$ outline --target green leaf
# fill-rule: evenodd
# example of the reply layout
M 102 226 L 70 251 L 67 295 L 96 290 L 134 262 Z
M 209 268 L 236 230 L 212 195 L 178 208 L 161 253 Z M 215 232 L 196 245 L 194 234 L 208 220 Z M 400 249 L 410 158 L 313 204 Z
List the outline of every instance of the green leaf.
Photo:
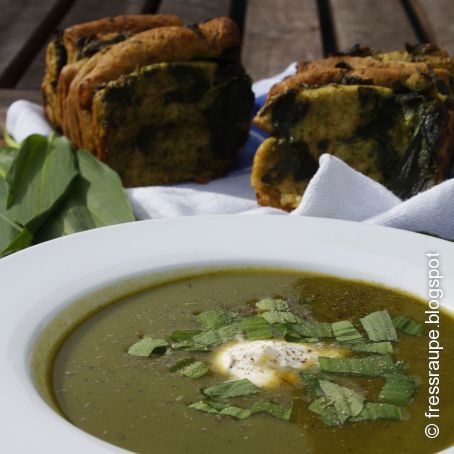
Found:
M 234 318 L 237 314 L 230 311 L 214 310 L 208 310 L 201 313 L 195 317 L 204 327 L 206 329 L 217 329 L 223 326 L 230 324 Z
M 375 341 L 397 341 L 397 336 L 395 328 L 387 310 L 380 311 L 374 312 L 360 319 L 361 323 L 368 334 L 370 340 Z
M 303 321 L 303 322 L 295 324 L 288 325 L 290 331 L 294 332 L 299 335 L 303 337 L 333 337 L 333 333 L 332 328 L 330 323 L 314 323 Z
M 321 394 L 321 390 L 319 385 L 319 381 L 322 377 L 322 374 L 318 373 L 302 372 L 300 374 L 304 387 L 304 391 L 307 396 L 312 398 L 317 396 Z
M 251 410 L 225 404 L 213 401 L 200 401 L 188 405 L 188 407 L 196 410 L 204 412 L 213 414 L 226 415 L 233 417 L 240 420 L 245 419 L 251 416 Z
M 351 375 L 374 376 L 381 376 L 387 373 L 396 371 L 397 367 L 389 355 L 373 355 L 375 356 L 359 357 L 331 358 L 329 357 L 319 357 L 319 361 L 320 367 L 323 372 L 327 372 Z
M 270 324 L 292 323 L 296 323 L 300 321 L 299 317 L 298 317 L 293 314 L 289 312 L 269 311 L 265 311 L 267 312 L 262 312 L 259 316 L 263 318 Z
M 391 342 L 387 341 L 380 342 L 363 342 L 355 344 L 351 347 L 353 351 L 362 352 L 374 353 L 381 354 L 390 354 L 394 352 Z
M 143 338 L 129 347 L 127 353 L 134 356 L 149 357 L 153 353 L 164 354 L 169 345 L 167 341 L 162 339 L 154 339 L 145 335 Z
M 240 324 L 239 322 L 236 322 L 229 325 L 224 326 L 218 329 L 217 333 L 223 343 L 231 340 L 241 333 L 241 329 Z
M 329 400 L 335 408 L 341 421 L 345 421 L 352 416 L 357 416 L 362 410 L 364 406 L 364 397 L 360 394 L 354 391 L 349 388 L 337 385 L 337 384 L 327 380 L 319 380 L 319 385 L 327 400 Z
M 267 298 L 261 300 L 256 303 L 256 307 L 260 312 L 275 311 L 288 311 L 289 309 L 288 303 L 285 300 L 281 299 L 277 299 Z
M 394 327 L 403 332 L 410 335 L 419 336 L 423 333 L 423 325 L 403 315 L 399 315 L 392 319 L 392 324 L 393 322 Z
M 339 414 L 335 408 L 332 404 L 328 399 L 324 397 L 320 397 L 312 402 L 307 409 L 319 415 L 327 426 L 338 426 L 342 425 L 344 421 L 341 418 Z
M 240 325 L 241 329 L 245 334 L 246 338 L 252 340 L 264 339 L 268 339 L 273 337 L 271 327 L 266 320 L 259 316 L 251 316 L 240 319 Z
M 170 369 L 172 371 L 177 372 L 181 375 L 194 379 L 200 378 L 201 377 L 208 373 L 209 369 L 206 363 L 201 361 L 198 361 L 194 358 L 187 358 L 180 361 L 173 365 Z
M 411 378 L 401 374 L 390 374 L 386 376 L 386 382 L 379 394 L 378 398 L 380 401 L 398 405 L 405 405 L 409 404 L 416 390 L 416 382 Z
M 358 416 L 351 418 L 351 421 L 357 422 L 362 421 L 376 421 L 381 419 L 390 420 L 401 421 L 407 419 L 404 413 L 401 408 L 395 405 L 386 403 L 366 403 L 364 408 Z
M 7 173 L 6 178 L 9 188 L 7 199 L 8 216 L 19 224 L 27 227 L 32 226 L 32 231 L 36 229 L 46 218 L 53 208 L 55 208 L 65 195 L 77 173 L 76 162 L 69 142 L 65 137 L 57 138 L 51 142 L 41 135 L 31 135 L 22 143 L 17 155 Z
M 176 330 L 171 334 L 170 338 L 172 341 L 179 342 L 185 341 L 192 340 L 193 337 L 198 334 L 201 333 L 201 330 Z
M 203 389 L 203 393 L 207 396 L 212 398 L 216 398 L 225 399 L 233 397 L 244 396 L 259 393 L 260 389 L 250 381 L 247 379 L 243 379 L 241 380 L 236 380 L 228 381 Z
M 197 345 L 209 347 L 218 345 L 222 343 L 222 341 L 218 334 L 217 330 L 212 329 L 210 330 L 204 331 L 192 337 L 192 342 L 195 347 Z
M 260 413 L 263 412 L 267 413 L 272 416 L 285 421 L 289 421 L 291 417 L 292 413 L 292 407 L 284 407 L 280 405 L 269 402 L 256 401 L 252 404 L 251 409 L 252 414 Z
M 5 127 L 3 130 L 3 135 L 4 141 L 7 146 L 8 147 L 12 149 L 19 149 L 20 147 L 19 143 L 17 143 L 6 129 Z
M 354 326 L 350 321 L 344 320 L 346 321 L 340 321 L 332 323 L 332 329 L 334 336 L 338 342 L 350 342 L 359 340 L 363 338 L 363 337 Z
M 65 235 L 104 226 L 135 221 L 130 204 L 117 173 L 98 160 L 90 152 L 80 149 L 76 154 L 80 174 L 75 180 L 63 202 L 47 221 L 37 234 L 38 241 L 44 241 Z
M 31 244 L 33 237 L 32 233 L 27 229 L 20 225 L 10 218 L 6 208 L 7 188 L 7 184 L 5 179 L 2 175 L 6 174 L 6 172 L 12 160 L 8 162 L 9 154 L 2 149 L 0 152 L 0 169 L 4 169 L 4 173 L 0 175 L 0 257 L 2 257 L 27 247 Z

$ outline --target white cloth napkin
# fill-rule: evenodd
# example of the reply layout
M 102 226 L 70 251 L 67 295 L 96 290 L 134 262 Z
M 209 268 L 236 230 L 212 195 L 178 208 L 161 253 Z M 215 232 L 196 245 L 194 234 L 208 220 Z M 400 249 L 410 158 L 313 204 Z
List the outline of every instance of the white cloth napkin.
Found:
M 405 201 L 401 200 L 381 185 L 356 171 L 334 156 L 325 154 L 321 156 L 319 169 L 308 185 L 301 203 L 290 215 L 299 216 L 313 216 L 348 220 L 388 226 L 408 230 L 431 233 L 449 239 L 454 239 L 454 179 L 448 180 Z M 267 207 L 261 207 L 257 204 L 254 191 L 250 184 L 250 167 L 252 156 L 260 142 L 265 138 L 266 134 L 252 127 L 249 140 L 235 169 L 225 177 L 203 185 L 191 183 L 178 185 L 131 188 L 127 191 L 137 219 L 159 218 L 205 214 L 266 214 L 289 215 L 284 211 Z M 42 108 L 35 104 L 21 100 L 13 103 L 7 111 L 6 127 L 15 140 L 20 141 L 33 133 L 48 135 L 51 128 L 45 119 Z M 274 77 L 256 82 L 253 87 L 256 98 L 255 110 L 262 105 L 266 94 L 273 84 L 296 71 L 293 62 L 284 72 Z

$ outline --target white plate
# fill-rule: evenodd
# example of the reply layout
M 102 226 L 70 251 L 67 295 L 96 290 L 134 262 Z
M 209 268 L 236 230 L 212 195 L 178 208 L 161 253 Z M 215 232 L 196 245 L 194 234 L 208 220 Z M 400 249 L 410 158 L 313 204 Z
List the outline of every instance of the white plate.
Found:
M 454 244 L 422 235 L 392 229 L 324 219 L 274 216 L 243 216 L 194 217 L 138 222 L 89 231 L 42 244 L 0 260 L 1 305 L 0 310 L 0 381 L 1 393 L 0 418 L 2 453 L 97 453 L 122 451 L 77 429 L 55 413 L 42 399 L 35 388 L 31 372 L 31 354 L 35 341 L 44 327 L 58 312 L 83 296 L 119 281 L 127 281 L 130 290 L 141 285 L 138 276 L 167 270 L 248 265 L 294 268 L 380 282 L 389 286 L 401 288 L 427 298 L 428 266 L 426 252 L 440 252 L 441 271 L 447 274 L 454 269 Z M 444 278 L 444 305 L 454 310 L 454 279 Z

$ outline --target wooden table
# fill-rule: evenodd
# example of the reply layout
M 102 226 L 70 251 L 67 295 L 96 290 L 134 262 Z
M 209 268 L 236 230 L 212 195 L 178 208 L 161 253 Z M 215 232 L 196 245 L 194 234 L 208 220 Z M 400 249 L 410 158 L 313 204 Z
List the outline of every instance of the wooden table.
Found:
M 194 23 L 216 16 L 230 16 L 239 24 L 243 35 L 242 56 L 245 67 L 254 80 L 275 74 L 285 68 L 291 61 L 318 58 L 338 50 L 345 50 L 357 43 L 384 50 L 401 49 L 406 42 L 434 42 L 454 54 L 454 0 L 160 0 L 2 0 L 0 19 L 0 127 L 3 131 L 6 108 L 13 100 L 21 98 L 36 101 L 40 100 L 39 86 L 44 73 L 44 56 L 46 44 L 55 31 L 74 24 L 120 14 L 159 13 L 170 13 L 180 15 L 186 23 Z

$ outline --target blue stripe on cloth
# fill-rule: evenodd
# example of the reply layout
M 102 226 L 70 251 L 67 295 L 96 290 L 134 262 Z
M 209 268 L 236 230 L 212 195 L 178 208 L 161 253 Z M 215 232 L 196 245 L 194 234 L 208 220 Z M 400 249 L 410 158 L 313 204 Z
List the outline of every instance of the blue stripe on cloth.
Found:
M 251 166 L 255 153 L 261 142 L 267 138 L 268 134 L 251 124 L 250 129 L 249 135 L 248 139 L 246 143 L 240 151 L 239 155 L 234 167 L 234 170 L 240 170 Z M 254 105 L 252 111 L 252 117 L 254 117 L 258 111 L 263 105 L 266 98 L 266 94 L 260 96 L 255 99 Z

